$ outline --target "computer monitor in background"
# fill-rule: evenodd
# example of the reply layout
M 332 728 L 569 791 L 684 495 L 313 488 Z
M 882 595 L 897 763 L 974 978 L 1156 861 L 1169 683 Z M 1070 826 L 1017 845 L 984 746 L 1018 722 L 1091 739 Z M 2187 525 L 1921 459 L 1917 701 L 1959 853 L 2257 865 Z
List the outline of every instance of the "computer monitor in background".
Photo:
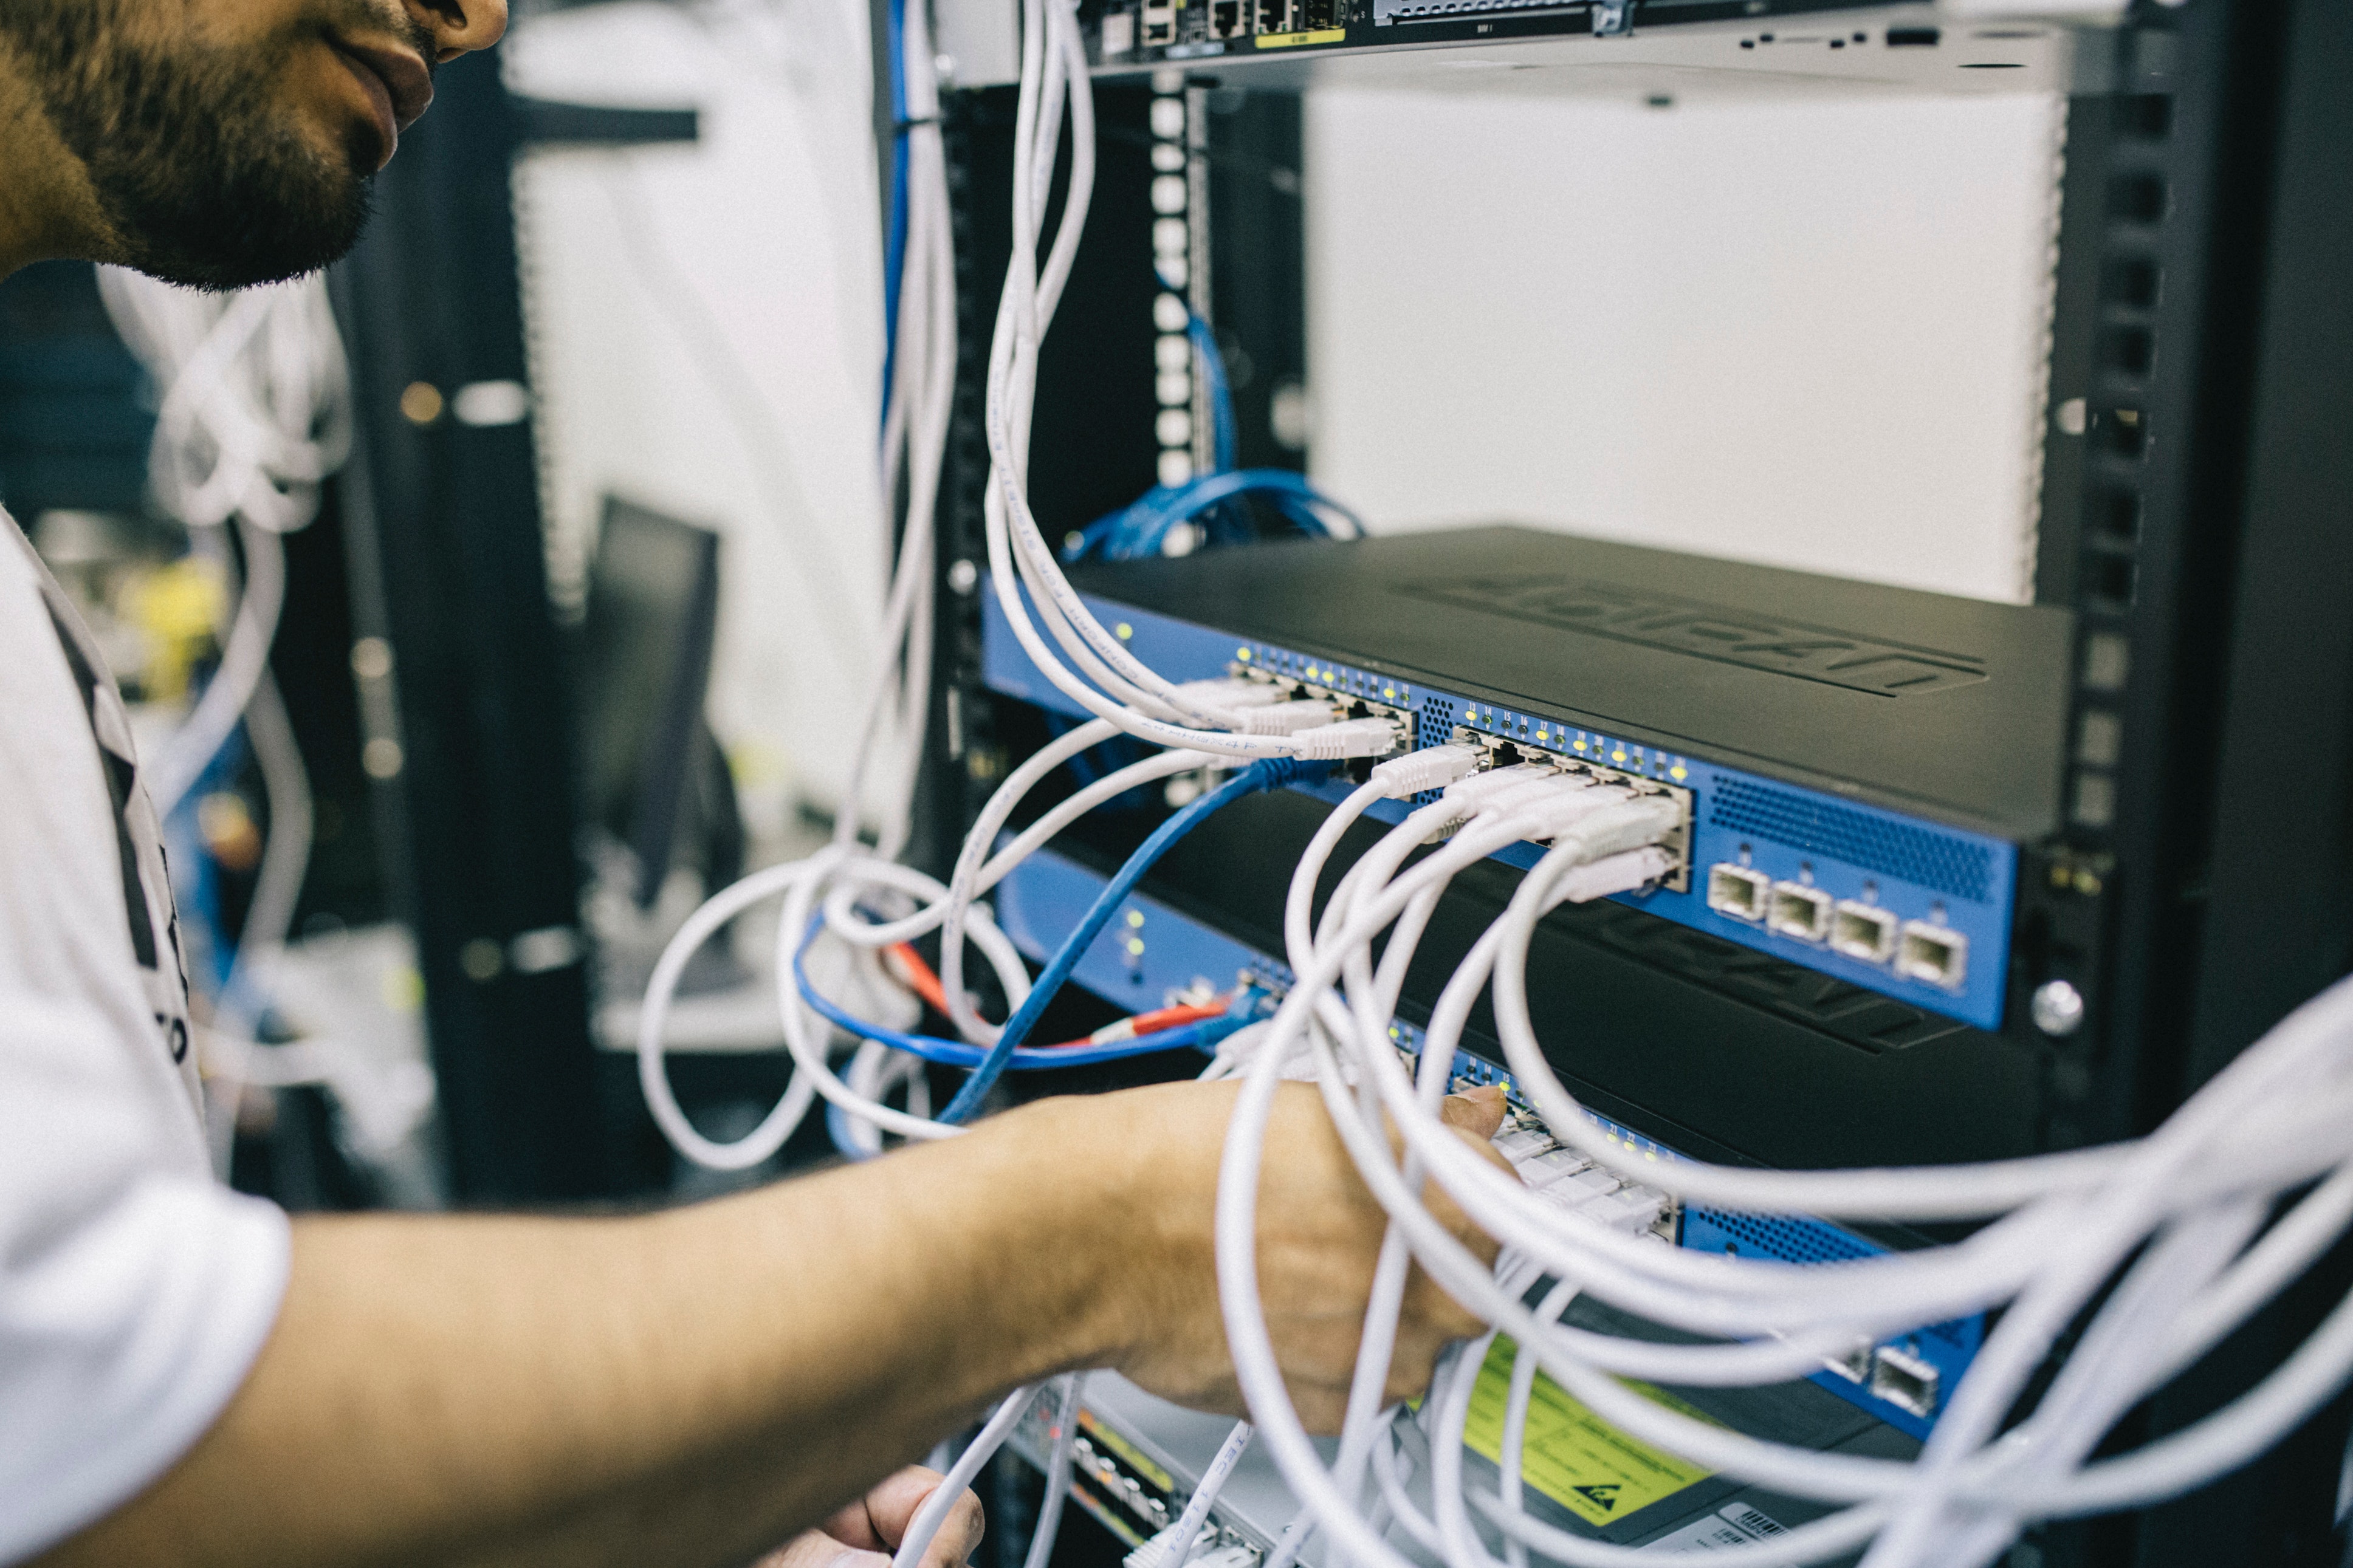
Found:
M 741 874 L 744 836 L 724 757 L 703 716 L 717 618 L 720 540 L 713 531 L 608 495 L 589 582 L 582 638 L 580 710 L 586 819 L 604 827 L 633 852 L 637 865 L 636 901 L 650 907 L 672 865 L 684 857 L 715 887 Z

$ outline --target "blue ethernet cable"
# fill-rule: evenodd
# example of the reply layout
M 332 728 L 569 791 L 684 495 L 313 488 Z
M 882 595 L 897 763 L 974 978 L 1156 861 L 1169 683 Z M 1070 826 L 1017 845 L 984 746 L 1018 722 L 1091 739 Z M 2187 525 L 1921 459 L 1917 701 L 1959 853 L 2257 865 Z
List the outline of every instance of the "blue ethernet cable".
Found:
M 1208 392 L 1212 418 L 1214 469 L 1218 472 L 1233 471 L 1238 460 L 1238 424 L 1222 352 L 1208 323 L 1197 313 L 1188 312 L 1187 331 Z
M 1244 991 L 1224 1016 L 1096 1047 L 1024 1047 L 1017 1050 L 1009 1067 L 1015 1070 L 1041 1070 L 1085 1066 L 1187 1048 L 1213 1051 L 1219 1043 L 1257 1018 L 1263 993 Z M 979 1065 L 984 1052 L 964 1042 L 900 1033 L 852 1017 L 817 994 L 803 982 L 802 992 L 820 1014 L 849 1031 L 936 1062 L 969 1068 Z M 849 1139 L 849 1114 L 839 1105 L 828 1100 L 826 1112 L 828 1133 L 839 1151 L 855 1160 L 868 1155 Z
M 1017 1048 L 1006 1065 L 1016 1070 L 1039 1070 L 1088 1065 L 1197 1046 L 1212 1046 L 1248 1022 L 1257 995 L 1245 992 L 1226 1014 L 1180 1026 L 1098 1045 Z M 983 1066 L 987 1052 L 964 1041 L 902 1032 L 858 1018 L 818 993 L 805 973 L 804 957 L 824 922 L 819 914 L 793 957 L 796 984 L 804 999 L 825 1018 L 848 1032 L 942 1064 L 970 1069 Z
M 1269 496 L 1303 533 L 1328 538 L 1332 532 L 1324 514 L 1335 515 L 1361 535 L 1363 525 L 1354 512 L 1291 469 L 1258 468 L 1204 475 L 1177 487 L 1155 489 L 1131 506 L 1092 522 L 1063 548 L 1063 559 L 1075 561 L 1099 552 L 1110 559 L 1131 559 L 1156 553 L 1170 528 L 1246 492 Z
M 1258 761 L 1164 821 L 1115 873 L 1035 981 L 1031 990 L 938 1120 L 955 1124 L 969 1120 L 1088 948 L 1147 871 L 1173 845 L 1214 813 L 1239 798 L 1293 783 L 1322 779 L 1333 770 L 1332 763 L 1274 756 Z

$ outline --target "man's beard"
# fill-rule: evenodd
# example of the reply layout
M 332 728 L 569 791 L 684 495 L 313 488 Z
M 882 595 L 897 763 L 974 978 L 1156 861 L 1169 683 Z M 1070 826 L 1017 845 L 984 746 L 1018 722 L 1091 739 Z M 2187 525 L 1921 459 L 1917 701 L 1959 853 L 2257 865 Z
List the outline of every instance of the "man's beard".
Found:
M 14 47 L 61 140 L 84 164 L 128 266 L 172 282 L 216 290 L 271 282 L 315 270 L 344 255 L 355 242 L 370 213 L 374 142 L 356 122 L 348 146 L 332 156 L 311 145 L 283 100 L 279 75 L 293 47 L 320 35 L 292 28 L 261 45 L 232 48 L 139 25 L 145 0 L 6 0 L 0 4 L 0 39 Z M 365 0 L 342 0 L 354 16 L 382 26 L 381 14 Z

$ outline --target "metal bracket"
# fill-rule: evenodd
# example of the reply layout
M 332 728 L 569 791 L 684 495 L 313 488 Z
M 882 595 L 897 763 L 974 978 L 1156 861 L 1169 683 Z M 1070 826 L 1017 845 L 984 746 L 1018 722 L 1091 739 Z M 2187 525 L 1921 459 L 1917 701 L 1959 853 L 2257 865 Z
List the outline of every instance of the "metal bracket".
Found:
M 1635 0 L 1592 0 L 1589 16 L 1591 35 L 1595 37 L 1629 36 L 1632 29 L 1632 12 Z

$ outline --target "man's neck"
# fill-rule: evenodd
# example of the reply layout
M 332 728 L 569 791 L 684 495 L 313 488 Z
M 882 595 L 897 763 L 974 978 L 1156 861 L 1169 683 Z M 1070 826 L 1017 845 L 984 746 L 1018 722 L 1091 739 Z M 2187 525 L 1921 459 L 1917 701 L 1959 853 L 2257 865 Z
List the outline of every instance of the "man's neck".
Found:
M 34 261 L 69 256 L 105 259 L 117 248 L 84 167 L 66 145 L 40 107 L 38 96 L 14 57 L 0 45 L 0 279 Z

